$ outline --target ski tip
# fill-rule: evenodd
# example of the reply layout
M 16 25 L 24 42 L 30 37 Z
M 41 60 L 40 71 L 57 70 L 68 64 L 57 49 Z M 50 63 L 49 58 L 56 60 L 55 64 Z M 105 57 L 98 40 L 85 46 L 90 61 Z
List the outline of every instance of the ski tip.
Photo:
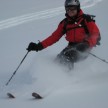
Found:
M 15 97 L 13 94 L 9 93 L 7 93 L 7 96 L 12 99 L 16 98 Z
M 34 98 L 38 99 L 42 99 L 44 98 L 37 93 L 33 92 L 32 95 Z

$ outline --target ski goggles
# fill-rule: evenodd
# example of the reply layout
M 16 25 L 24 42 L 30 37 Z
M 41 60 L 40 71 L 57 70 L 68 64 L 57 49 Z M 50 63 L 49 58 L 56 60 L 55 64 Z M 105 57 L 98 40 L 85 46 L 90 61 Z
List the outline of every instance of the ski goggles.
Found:
M 77 9 L 77 7 L 66 7 L 66 9 L 65 7 L 66 11 L 76 11 Z

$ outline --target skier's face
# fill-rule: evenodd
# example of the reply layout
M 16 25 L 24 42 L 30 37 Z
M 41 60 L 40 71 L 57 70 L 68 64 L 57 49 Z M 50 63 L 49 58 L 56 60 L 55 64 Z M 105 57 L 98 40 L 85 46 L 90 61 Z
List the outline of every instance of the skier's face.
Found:
M 75 7 L 66 7 L 66 11 L 69 16 L 72 17 L 76 16 L 78 11 L 77 12 L 77 8 Z

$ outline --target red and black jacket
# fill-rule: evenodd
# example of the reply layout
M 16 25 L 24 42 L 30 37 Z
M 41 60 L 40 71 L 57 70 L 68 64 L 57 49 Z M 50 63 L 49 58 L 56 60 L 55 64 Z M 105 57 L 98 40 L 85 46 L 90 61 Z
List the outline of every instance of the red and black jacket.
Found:
M 70 22 L 66 27 L 66 29 L 69 29 L 71 30 L 69 30 L 66 32 L 66 36 L 65 37 L 68 42 L 73 43 L 80 43 L 85 41 L 89 43 L 89 45 L 91 48 L 95 46 L 96 46 L 96 44 L 100 34 L 99 30 L 96 24 L 94 23 L 96 22 L 90 21 L 84 20 L 85 19 L 82 17 L 80 17 L 84 14 L 82 10 L 80 10 L 80 12 L 78 14 L 76 19 L 74 20 L 73 20 L 67 16 L 66 16 L 69 22 L 70 20 L 71 24 Z M 53 32 L 51 36 L 48 37 L 48 38 L 41 42 L 41 43 L 44 49 L 45 48 L 49 46 L 50 46 L 58 41 L 64 34 L 64 32 L 65 20 L 63 20 L 58 26 L 58 27 L 55 32 Z M 87 27 L 89 32 L 89 36 L 87 36 L 87 35 L 84 28 L 81 23 L 82 23 L 83 19 L 85 22 L 85 23 Z M 71 29 L 69 28 L 73 28 L 75 29 Z

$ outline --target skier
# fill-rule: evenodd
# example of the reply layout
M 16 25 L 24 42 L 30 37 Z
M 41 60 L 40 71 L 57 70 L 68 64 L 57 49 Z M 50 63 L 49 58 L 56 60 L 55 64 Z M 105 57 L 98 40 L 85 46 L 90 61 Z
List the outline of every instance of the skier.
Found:
M 71 64 L 70 68 L 73 68 L 73 64 L 78 61 L 82 59 L 83 59 L 87 58 L 89 53 L 93 47 L 95 47 L 100 39 L 100 33 L 98 28 L 93 19 L 93 16 L 89 15 L 83 13 L 82 9 L 80 9 L 80 4 L 79 0 L 67 0 L 65 1 L 65 5 L 66 15 L 65 13 L 66 18 L 62 20 L 58 26 L 58 27 L 55 32 L 53 32 L 51 36 L 50 36 L 46 39 L 41 42 L 38 43 L 38 44 L 31 42 L 28 47 L 27 50 L 30 51 L 37 51 L 37 52 L 42 50 L 55 43 L 65 34 L 66 35 L 65 37 L 68 42 L 68 44 L 66 48 L 58 54 L 57 58 L 59 61 L 60 62 L 64 64 Z

